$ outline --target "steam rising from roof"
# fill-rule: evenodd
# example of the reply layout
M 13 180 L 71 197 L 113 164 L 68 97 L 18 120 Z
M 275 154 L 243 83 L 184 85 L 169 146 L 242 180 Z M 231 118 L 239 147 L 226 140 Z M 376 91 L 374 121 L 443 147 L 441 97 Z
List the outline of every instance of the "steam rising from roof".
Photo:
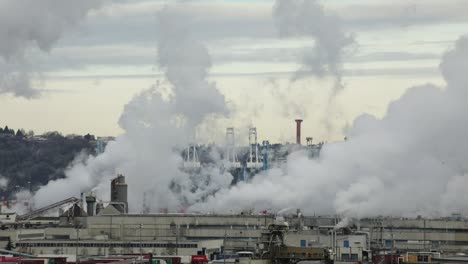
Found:
M 449 215 L 454 212 L 468 214 L 468 207 L 465 201 L 468 197 L 465 187 L 468 183 L 468 142 L 466 138 L 468 131 L 468 106 L 465 101 L 467 93 L 468 81 L 466 75 L 468 56 L 468 37 L 462 37 L 455 43 L 455 48 L 444 55 L 440 68 L 448 85 L 443 87 L 427 84 L 411 88 L 399 99 L 391 103 L 384 118 L 378 119 L 370 115 L 363 115 L 356 119 L 349 131 L 348 141 L 324 145 L 319 160 L 310 160 L 305 152 L 296 152 L 289 156 L 286 170 L 274 169 L 253 178 L 252 182 L 220 191 L 204 204 L 195 205 L 192 210 L 202 210 L 206 208 L 222 211 L 226 206 L 236 207 L 232 209 L 254 208 L 258 209 L 294 207 L 301 208 L 308 214 L 319 213 L 337 213 L 352 217 L 387 215 L 414 216 L 418 215 L 435 216 Z
M 212 115 L 223 115 L 227 113 L 224 98 L 212 83 L 206 79 L 211 62 L 206 48 L 190 31 L 182 16 L 169 7 L 158 13 L 161 36 L 158 46 L 160 68 L 166 73 L 167 83 L 160 83 L 134 97 L 126 106 L 119 122 L 125 133 L 107 146 L 105 153 L 96 157 L 84 155 L 78 157 L 67 172 L 67 178 L 51 182 L 35 194 L 37 206 L 51 203 L 86 190 L 97 189 L 104 199 L 109 196 L 109 180 L 119 172 L 126 175 L 129 186 L 131 211 L 140 211 L 144 192 L 153 211 L 164 207 L 172 208 L 189 204 L 194 211 L 218 211 L 275 208 L 302 208 L 305 213 L 340 213 L 350 218 L 376 215 L 437 216 L 457 212 L 468 213 L 466 186 L 468 182 L 468 141 L 464 140 L 468 132 L 468 107 L 466 103 L 468 80 L 466 73 L 468 60 L 468 37 L 459 38 L 454 49 L 445 54 L 440 67 L 448 86 L 443 87 L 427 84 L 411 88 L 399 99 L 389 106 L 386 116 L 380 120 L 370 115 L 363 115 L 356 119 L 349 130 L 348 141 L 324 145 L 319 160 L 310 160 L 306 151 L 291 153 L 285 169 L 272 169 L 257 175 L 250 182 L 231 187 L 231 175 L 221 172 L 215 167 L 206 168 L 201 174 L 194 176 L 179 170 L 182 160 L 174 146 L 183 146 L 202 121 Z M 316 75 L 332 74 L 341 84 L 341 63 L 343 51 L 352 41 L 352 36 L 346 34 L 336 18 L 328 14 L 314 1 L 292 1 L 278 0 L 274 11 L 283 35 L 310 36 L 317 40 L 311 57 L 305 57 L 305 67 Z M 177 184 L 177 192 L 169 188 Z
M 129 187 L 130 212 L 141 212 L 144 198 L 146 198 L 148 209 L 154 212 L 162 208 L 182 208 L 187 204 L 193 204 L 219 189 L 226 188 L 232 182 L 232 176 L 228 173 L 224 173 L 215 167 L 202 168 L 201 173 L 196 175 L 189 174 L 180 169 L 183 161 L 180 154 L 180 147 L 185 147 L 189 139 L 193 139 L 197 127 L 204 119 L 214 115 L 224 115 L 228 113 L 224 97 L 217 89 L 215 85 L 207 80 L 207 73 L 211 64 L 209 54 L 203 44 L 194 36 L 190 34 L 189 26 L 184 19 L 185 14 L 176 13 L 169 5 L 158 13 L 159 28 L 158 57 L 159 66 L 166 73 L 166 79 L 134 97 L 126 106 L 119 122 L 125 133 L 109 144 L 104 153 L 96 157 L 85 155 L 78 158 L 66 173 L 67 178 L 51 182 L 36 193 L 35 199 L 37 205 L 44 205 L 71 195 L 77 195 L 79 190 L 84 191 L 94 190 L 99 194 L 101 199 L 109 199 L 109 182 L 118 172 L 124 174 Z M 53 193 L 57 188 L 61 189 L 59 193 Z

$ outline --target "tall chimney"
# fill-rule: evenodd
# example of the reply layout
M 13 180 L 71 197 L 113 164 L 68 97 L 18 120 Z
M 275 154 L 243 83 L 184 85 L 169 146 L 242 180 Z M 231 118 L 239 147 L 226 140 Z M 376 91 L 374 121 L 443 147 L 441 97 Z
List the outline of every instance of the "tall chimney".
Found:
M 303 120 L 301 119 L 297 119 L 295 120 L 296 124 L 296 144 L 300 145 L 301 143 L 301 124 Z
M 115 202 L 120 204 L 114 204 L 113 206 L 123 214 L 128 213 L 128 203 L 127 196 L 128 198 L 127 190 L 128 188 L 126 183 L 125 182 L 125 176 L 118 174 L 116 178 L 112 179 L 111 184 L 111 202 Z
M 86 195 L 87 212 L 88 216 L 94 216 L 95 214 L 95 209 L 96 197 L 94 195 L 89 193 L 89 194 Z

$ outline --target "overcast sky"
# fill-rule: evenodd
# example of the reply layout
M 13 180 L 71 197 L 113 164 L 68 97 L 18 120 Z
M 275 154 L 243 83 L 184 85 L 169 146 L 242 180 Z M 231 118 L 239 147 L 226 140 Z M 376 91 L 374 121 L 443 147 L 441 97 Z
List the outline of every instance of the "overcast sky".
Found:
M 300 66 L 300 53 L 314 45 L 314 39 L 306 37 L 280 38 L 272 16 L 274 0 L 203 0 L 189 1 L 175 7 L 181 18 L 190 21 L 192 33 L 206 45 L 213 61 L 210 77 L 225 96 L 234 113 L 228 121 L 219 122 L 218 126 L 234 126 L 241 130 L 251 125 L 256 126 L 259 132 L 259 138 L 273 141 L 294 141 L 294 118 L 304 118 L 304 135 L 327 141 L 341 139 L 345 134 L 345 128 L 359 115 L 365 112 L 382 117 L 389 102 L 397 98 L 409 87 L 430 82 L 444 85 L 438 70 L 441 56 L 459 36 L 468 33 L 468 1 L 462 0 L 335 0 L 321 1 L 326 11 L 339 15 L 346 31 L 354 36 L 355 42 L 344 55 L 343 88 L 330 100 L 333 81 L 328 78 L 307 77 L 296 81 L 291 80 Z M 25 53 L 33 78 L 33 83 L 42 93 L 36 98 L 15 97 L 10 93 L 0 94 L 0 126 L 8 125 L 15 128 L 31 129 L 40 132 L 51 130 L 78 134 L 91 133 L 101 136 L 121 134 L 117 121 L 125 104 L 137 93 L 165 80 L 157 66 L 157 51 L 158 31 L 157 12 L 166 4 L 172 5 L 173 1 L 114 0 L 106 2 L 88 12 L 85 18 L 69 29 L 45 52 L 31 44 Z M 8 30 L 8 25 L 1 25 L 0 30 Z

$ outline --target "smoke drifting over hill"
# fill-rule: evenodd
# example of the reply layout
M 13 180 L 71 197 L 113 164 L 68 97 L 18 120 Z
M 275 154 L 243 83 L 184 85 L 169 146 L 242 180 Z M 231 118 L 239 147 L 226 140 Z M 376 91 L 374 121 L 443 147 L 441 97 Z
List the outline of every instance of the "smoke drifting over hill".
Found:
M 287 172 L 272 170 L 258 176 L 251 182 L 218 192 L 207 203 L 194 206 L 194 210 L 216 210 L 221 211 L 228 206 L 239 208 L 253 208 L 257 209 L 295 207 L 304 209 L 308 213 L 337 213 L 354 217 L 382 215 L 400 215 L 409 216 L 424 215 L 433 216 L 448 215 L 454 212 L 468 213 L 468 207 L 465 202 L 468 197 L 464 189 L 468 181 L 468 143 L 465 139 L 468 129 L 468 107 L 465 100 L 468 90 L 468 79 L 464 72 L 468 67 L 468 37 L 462 37 L 456 43 L 455 48 L 444 55 L 440 68 L 448 87 L 438 87 L 428 84 L 411 88 L 399 99 L 389 106 L 386 116 L 381 120 L 369 115 L 363 115 L 356 119 L 349 132 L 348 141 L 325 145 L 318 160 L 308 160 L 306 153 L 295 153 L 289 156 L 287 168 Z
M 214 167 L 203 170 L 198 176 L 191 176 L 180 170 L 182 159 L 174 147 L 186 145 L 196 127 L 208 117 L 227 114 L 225 99 L 207 79 L 207 72 L 211 64 L 207 49 L 190 31 L 183 18 L 169 6 L 158 14 L 161 36 L 158 44 L 159 66 L 165 72 L 168 83 L 159 84 L 133 98 L 126 106 L 119 122 L 125 133 L 109 145 L 104 153 L 96 157 L 80 156 L 69 168 L 66 179 L 51 182 L 35 194 L 37 206 L 48 204 L 83 191 L 96 190 L 103 199 L 109 198 L 109 180 L 119 172 L 125 174 L 129 185 L 130 211 L 141 211 L 144 192 L 153 212 L 165 207 L 174 209 L 191 205 L 191 211 L 210 211 L 227 212 L 227 210 L 301 208 L 307 213 L 337 213 L 352 217 L 379 215 L 432 216 L 445 215 L 455 212 L 468 213 L 467 194 L 464 188 L 468 183 L 468 142 L 464 139 L 468 132 L 468 106 L 465 101 L 468 90 L 468 78 L 465 72 L 468 68 L 468 37 L 460 38 L 453 49 L 446 53 L 440 65 L 440 69 L 447 83 L 446 88 L 427 84 L 411 88 L 399 99 L 390 105 L 382 120 L 367 114 L 356 119 L 349 130 L 348 141 L 324 145 L 319 160 L 310 160 L 305 152 L 297 152 L 289 155 L 286 170 L 272 169 L 257 175 L 249 182 L 230 187 L 231 175 L 221 172 Z M 278 1 L 275 8 L 281 25 L 292 25 L 284 28 L 285 34 L 308 35 L 316 39 L 316 50 L 309 65 L 314 74 L 333 74 L 341 82 L 341 52 L 352 40 L 333 19 L 324 14 L 322 8 L 312 1 Z M 322 23 L 336 29 L 327 33 L 315 27 Z M 313 20 L 318 19 L 316 24 L 304 19 L 312 13 Z M 176 190 L 169 187 L 178 185 Z
M 183 16 L 172 9 L 173 5 L 165 8 L 158 13 L 159 32 L 158 53 L 159 67 L 165 72 L 167 81 L 158 84 L 136 96 L 126 105 L 119 122 L 125 133 L 107 146 L 105 153 L 96 157 L 79 157 L 66 174 L 68 178 L 51 182 L 35 194 L 36 205 L 43 205 L 71 195 L 77 195 L 79 191 L 95 190 L 105 201 L 109 196 L 109 181 L 118 173 L 126 174 L 129 187 L 130 211 L 141 212 L 144 198 L 148 200 L 149 209 L 153 211 L 163 208 L 182 208 L 188 204 L 196 203 L 203 197 L 229 185 L 233 177 L 228 173 L 222 173 L 214 167 L 203 169 L 201 174 L 193 177 L 181 170 L 183 160 L 177 147 L 184 147 L 194 136 L 196 128 L 204 119 L 213 115 L 224 115 L 228 113 L 224 98 L 212 83 L 207 80 L 207 72 L 212 62 L 205 46 L 191 34 Z M 51 191 L 56 189 L 61 189 L 58 194 Z
M 42 1 L 28 0 L 1 0 L 0 6 L 0 94 L 7 93 L 26 98 L 33 98 L 39 96 L 39 91 L 32 86 L 31 79 L 32 72 L 30 64 L 27 59 L 26 54 L 30 49 L 37 48 L 42 52 L 50 52 L 54 44 L 71 28 L 84 18 L 91 9 L 96 8 L 100 5 L 100 0 L 82 0 L 78 1 L 68 0 L 46 0 Z

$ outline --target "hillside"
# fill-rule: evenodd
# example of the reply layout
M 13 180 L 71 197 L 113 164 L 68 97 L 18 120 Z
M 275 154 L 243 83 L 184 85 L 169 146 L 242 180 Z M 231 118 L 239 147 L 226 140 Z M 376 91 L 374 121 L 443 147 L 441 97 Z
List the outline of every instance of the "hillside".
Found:
M 15 131 L 5 126 L 5 128 L 0 128 L 0 179 L 2 179 L 0 186 L 0 200 L 13 198 L 12 195 L 16 190 L 34 190 L 40 186 L 46 184 L 48 181 L 64 177 L 64 170 L 73 159 L 82 151 L 89 153 L 94 153 L 95 142 L 93 136 L 89 134 L 85 136 L 75 135 L 64 136 L 57 132 L 49 132 L 36 137 L 32 131 L 27 133 L 22 130 Z

